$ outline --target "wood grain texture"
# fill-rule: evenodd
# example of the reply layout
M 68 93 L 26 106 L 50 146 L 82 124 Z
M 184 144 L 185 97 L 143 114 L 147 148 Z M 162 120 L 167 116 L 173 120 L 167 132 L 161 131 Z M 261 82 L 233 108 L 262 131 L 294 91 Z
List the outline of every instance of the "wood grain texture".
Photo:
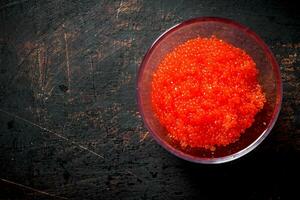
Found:
M 300 38 L 300 16 L 294 2 L 288 1 L 220 1 L 190 1 L 100 0 L 71 1 L 57 0 L 33 1 L 15 0 L 2 0 L 0 4 L 0 176 L 0 199 L 52 199 L 56 196 L 71 199 L 218 199 L 222 198 L 239 199 L 288 199 L 292 196 L 300 198 L 293 181 L 299 181 L 300 138 Z M 278 121 L 268 138 L 254 151 L 245 157 L 231 163 L 215 166 L 206 166 L 189 163 L 172 156 L 155 143 L 145 128 L 138 112 L 135 97 L 135 85 L 136 73 L 144 54 L 156 37 L 173 25 L 187 19 L 200 16 L 216 16 L 230 18 L 248 26 L 260 35 L 266 42 L 274 53 L 281 68 L 284 91 L 283 105 Z

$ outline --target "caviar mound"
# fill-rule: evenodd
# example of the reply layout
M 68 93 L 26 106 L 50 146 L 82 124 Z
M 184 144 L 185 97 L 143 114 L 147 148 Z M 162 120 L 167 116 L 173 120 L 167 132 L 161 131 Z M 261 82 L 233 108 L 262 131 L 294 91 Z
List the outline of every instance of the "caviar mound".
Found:
M 178 142 L 184 147 L 188 146 L 199 148 L 213 149 L 219 146 L 225 146 L 238 140 L 245 130 L 251 126 L 254 121 L 254 117 L 263 107 L 266 100 L 262 89 L 257 80 L 258 71 L 255 63 L 251 57 L 243 50 L 212 36 L 209 38 L 199 38 L 192 39 L 178 46 L 164 57 L 153 74 L 152 83 L 151 99 L 154 112 L 160 122 L 167 130 L 169 137 Z

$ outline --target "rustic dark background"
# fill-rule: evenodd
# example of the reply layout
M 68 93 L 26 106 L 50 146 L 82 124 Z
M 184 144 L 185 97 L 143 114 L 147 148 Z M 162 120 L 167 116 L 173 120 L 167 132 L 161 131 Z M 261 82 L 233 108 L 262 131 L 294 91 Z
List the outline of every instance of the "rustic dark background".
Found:
M 164 1 L 128 0 L 115 1 L 103 0 L 0 0 L 0 199 L 54 199 L 58 198 L 79 199 L 299 199 L 300 149 L 300 33 L 300 20 L 299 7 L 293 1 L 269 0 L 241 1 L 204 0 L 198 1 Z M 281 68 L 284 92 L 282 109 L 278 120 L 269 137 L 255 150 L 245 157 L 231 163 L 214 166 L 200 165 L 194 164 L 178 159 L 164 150 L 148 135 L 137 109 L 135 97 L 135 85 L 136 73 L 143 56 L 151 44 L 163 31 L 177 23 L 190 18 L 201 16 L 216 16 L 230 18 L 248 26 L 264 39 L 273 52 Z

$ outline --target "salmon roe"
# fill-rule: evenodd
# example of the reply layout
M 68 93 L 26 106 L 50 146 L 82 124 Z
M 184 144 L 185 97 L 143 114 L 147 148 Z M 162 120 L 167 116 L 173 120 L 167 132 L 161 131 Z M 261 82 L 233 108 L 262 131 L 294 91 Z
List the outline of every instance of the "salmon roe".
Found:
M 255 115 L 263 108 L 266 99 L 261 87 L 258 82 L 257 78 L 258 72 L 256 65 L 252 58 L 243 50 L 213 36 L 209 38 L 199 38 L 192 39 L 178 46 L 166 55 L 159 64 L 153 76 L 151 97 L 152 99 L 152 106 L 159 121 L 167 130 L 169 137 L 180 143 L 182 147 L 190 146 L 188 147 L 204 148 L 213 150 L 219 146 L 225 146 L 238 140 L 241 135 L 253 124 Z

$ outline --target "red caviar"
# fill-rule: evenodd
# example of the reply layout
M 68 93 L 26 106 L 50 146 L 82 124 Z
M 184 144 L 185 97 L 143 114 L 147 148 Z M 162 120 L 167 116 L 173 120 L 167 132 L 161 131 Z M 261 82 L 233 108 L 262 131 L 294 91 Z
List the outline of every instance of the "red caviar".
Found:
M 178 142 L 184 147 L 186 146 L 213 149 L 218 146 L 225 146 L 238 140 L 241 135 L 252 125 L 255 116 L 263 107 L 266 100 L 261 88 L 257 80 L 258 71 L 255 63 L 251 57 L 243 50 L 221 40 L 214 36 L 210 38 L 200 38 L 192 39 L 178 46 L 164 57 L 158 66 L 153 76 L 152 83 L 152 106 L 160 122 L 168 130 L 168 136 Z

